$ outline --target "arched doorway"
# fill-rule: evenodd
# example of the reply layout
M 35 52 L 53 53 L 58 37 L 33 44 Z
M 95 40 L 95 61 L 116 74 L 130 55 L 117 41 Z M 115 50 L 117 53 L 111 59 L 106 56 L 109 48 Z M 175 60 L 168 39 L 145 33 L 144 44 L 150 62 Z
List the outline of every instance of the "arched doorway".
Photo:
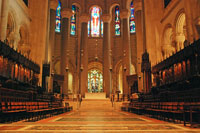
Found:
M 88 73 L 88 92 L 91 93 L 98 93 L 103 92 L 103 75 L 101 71 L 97 69 L 91 69 Z
M 118 89 L 122 95 L 123 93 L 123 75 L 122 64 L 119 69 L 118 78 Z

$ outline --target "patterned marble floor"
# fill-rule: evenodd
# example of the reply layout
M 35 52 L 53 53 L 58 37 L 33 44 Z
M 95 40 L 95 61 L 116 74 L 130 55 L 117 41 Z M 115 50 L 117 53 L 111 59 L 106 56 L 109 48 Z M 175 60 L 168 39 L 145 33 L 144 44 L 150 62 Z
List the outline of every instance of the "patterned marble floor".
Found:
M 184 127 L 183 124 L 177 124 L 169 123 L 150 118 L 143 116 L 130 113 L 124 112 L 112 107 L 110 101 L 107 100 L 103 101 L 83 101 L 81 107 L 77 110 L 49 118 L 45 119 L 35 122 L 28 122 L 22 121 L 9 124 L 0 124 L 0 132 L 22 132 L 26 133 L 33 132 L 33 133 L 38 132 L 46 133 L 47 132 L 66 132 L 73 133 L 71 132 L 84 133 L 88 132 L 93 133 L 110 132 L 114 133 L 118 132 L 122 133 L 123 132 L 131 132 L 129 133 L 136 132 L 167 132 L 172 133 L 181 132 L 179 133 L 186 132 L 200 132 L 200 129 L 193 129 L 188 127 Z

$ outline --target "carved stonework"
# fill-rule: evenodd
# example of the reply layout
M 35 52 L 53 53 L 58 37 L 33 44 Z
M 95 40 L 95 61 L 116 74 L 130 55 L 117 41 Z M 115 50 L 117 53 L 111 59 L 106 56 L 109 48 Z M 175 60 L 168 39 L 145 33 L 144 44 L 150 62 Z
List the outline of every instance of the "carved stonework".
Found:
M 8 37 L 7 40 L 8 40 L 8 44 L 12 47 L 14 47 L 14 49 L 16 49 L 19 41 L 20 40 L 20 36 L 19 33 L 11 32 Z
M 143 10 L 142 9 L 142 0 L 134 0 L 133 2 L 133 6 L 135 10 L 135 12 Z
M 200 18 L 199 16 L 196 20 L 196 24 L 195 22 L 196 28 L 199 36 L 200 38 Z
M 62 18 L 71 18 L 72 14 L 72 10 L 69 8 L 64 8 L 63 10 L 62 8 L 61 14 Z
M 27 57 L 29 57 L 31 51 L 30 46 L 31 45 L 26 44 L 22 44 L 18 46 L 18 48 L 22 53 L 23 54 Z
M 54 10 L 56 10 L 58 5 L 58 1 L 56 0 L 50 0 L 50 8 Z
M 165 45 L 162 47 L 162 49 L 164 53 L 164 55 L 165 57 L 170 55 L 175 52 L 175 48 L 173 47 L 169 44 Z
M 149 53 L 148 55 L 147 51 L 145 51 L 142 56 L 142 61 L 141 70 L 142 72 L 147 71 L 151 71 L 151 64 L 149 60 Z
M 84 23 L 88 23 L 88 22 L 90 19 L 90 15 L 85 13 L 83 13 L 82 15 L 81 13 L 80 19 L 79 19 L 81 23 L 86 22 Z
M 109 15 L 111 14 L 104 14 L 102 17 L 103 22 L 107 22 L 107 23 L 111 22 L 111 18 L 113 18 Z
M 130 16 L 130 10 L 126 9 L 122 9 L 120 13 L 120 18 L 122 19 L 131 17 Z

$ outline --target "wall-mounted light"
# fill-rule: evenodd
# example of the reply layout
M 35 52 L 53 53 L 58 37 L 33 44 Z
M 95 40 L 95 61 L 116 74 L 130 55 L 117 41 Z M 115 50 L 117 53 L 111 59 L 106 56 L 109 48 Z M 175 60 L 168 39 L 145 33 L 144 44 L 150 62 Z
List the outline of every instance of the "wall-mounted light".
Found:
M 125 65 L 123 68 L 125 72 L 127 68 L 126 67 Z
M 66 72 L 68 72 L 69 68 L 67 64 L 65 68 Z
M 112 66 L 109 67 L 110 72 L 112 72 Z
M 53 78 L 55 74 L 54 71 L 52 71 L 51 75 Z
M 82 63 L 80 69 L 82 72 L 83 70 L 84 69 Z

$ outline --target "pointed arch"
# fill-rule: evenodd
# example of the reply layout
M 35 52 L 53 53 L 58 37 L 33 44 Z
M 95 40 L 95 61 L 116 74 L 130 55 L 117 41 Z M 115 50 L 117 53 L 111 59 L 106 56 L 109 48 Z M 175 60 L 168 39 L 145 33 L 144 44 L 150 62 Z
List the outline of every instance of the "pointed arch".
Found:
M 98 6 L 92 6 L 90 9 L 91 19 L 88 23 L 88 36 L 95 37 L 99 37 L 103 36 L 103 22 L 101 18 L 102 13 L 102 9 Z
M 55 32 L 56 32 L 60 33 L 61 29 L 61 4 L 60 0 L 58 0 L 58 6 L 56 10 L 56 23 Z
M 71 36 L 72 35 L 76 35 L 76 17 L 77 7 L 74 5 L 72 5 L 72 11 L 71 22 L 70 26 L 71 24 L 70 28 L 71 26 L 70 31 Z
M 135 33 L 136 32 L 135 25 L 135 15 L 134 17 L 135 10 L 133 6 L 133 1 L 131 1 L 130 6 L 130 33 Z
M 120 22 L 120 10 L 118 5 L 116 6 L 115 7 L 115 34 L 116 36 L 120 36 L 120 29 L 121 31 Z

